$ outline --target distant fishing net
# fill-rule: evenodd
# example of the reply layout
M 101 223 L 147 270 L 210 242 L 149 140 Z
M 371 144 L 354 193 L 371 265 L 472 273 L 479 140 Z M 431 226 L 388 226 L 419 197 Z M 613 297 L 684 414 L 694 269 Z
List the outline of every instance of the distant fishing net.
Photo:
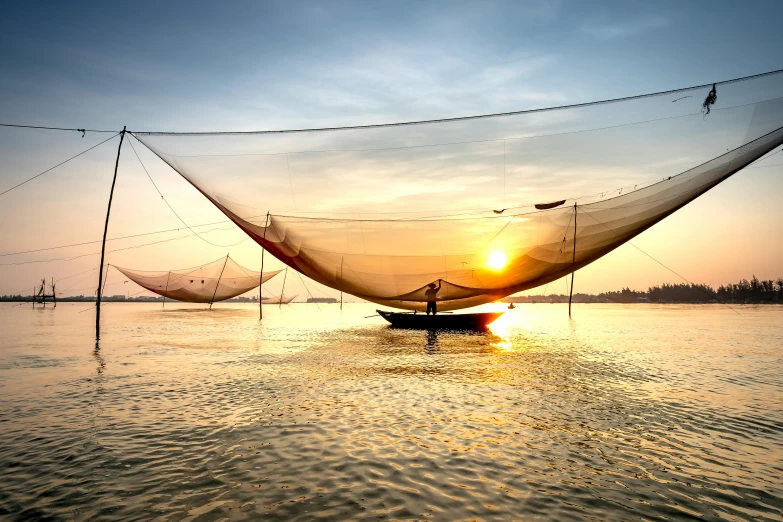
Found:
M 166 271 L 141 271 L 114 266 L 124 275 L 147 290 L 173 300 L 195 303 L 207 303 L 225 300 L 242 294 L 258 286 L 280 272 L 281 270 L 264 272 L 262 279 L 261 274 L 243 267 L 230 258 L 222 258 L 206 265 L 186 269 Z
M 374 302 L 405 309 L 424 310 L 428 283 L 440 285 L 437 297 L 441 311 L 481 304 L 553 281 L 600 258 L 783 143 L 783 75 L 777 74 L 715 86 L 720 98 L 707 88 L 616 102 L 553 110 L 395 126 L 288 132 L 204 134 L 135 133 L 140 140 L 191 183 L 267 251 L 292 268 L 325 285 Z
M 285 304 L 290 304 L 297 296 L 286 296 L 282 294 L 278 296 L 266 297 L 262 298 L 261 303 L 264 304 L 276 304 L 280 305 Z

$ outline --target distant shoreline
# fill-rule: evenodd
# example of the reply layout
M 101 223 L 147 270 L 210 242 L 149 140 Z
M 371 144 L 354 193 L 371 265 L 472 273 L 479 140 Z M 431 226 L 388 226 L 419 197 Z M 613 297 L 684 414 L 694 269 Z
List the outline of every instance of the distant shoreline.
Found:
M 709 285 L 697 284 L 665 284 L 651 287 L 646 291 L 631 290 L 626 287 L 619 291 L 604 292 L 596 295 L 592 294 L 578 293 L 573 295 L 573 303 L 608 303 L 629 304 L 636 303 L 671 304 L 783 304 L 783 277 L 776 280 L 759 280 L 754 276 L 749 280 L 744 279 L 734 284 L 722 285 L 716 290 Z M 496 302 L 521 304 L 528 303 L 568 303 L 569 296 L 562 294 L 511 296 L 500 299 Z M 133 302 L 162 303 L 165 299 L 161 296 L 135 296 L 129 298 L 123 295 L 103 296 L 102 302 Z M 18 295 L 6 296 L 0 296 L 0 302 L 32 303 L 35 297 Z M 56 299 L 59 302 L 96 302 L 95 296 L 69 296 Z M 329 297 L 317 298 L 310 297 L 305 304 L 338 304 L 337 299 Z M 236 297 L 220 302 L 258 304 L 258 299 L 247 297 Z M 46 302 L 52 303 L 51 297 L 47 296 Z M 178 302 L 169 298 L 168 302 Z

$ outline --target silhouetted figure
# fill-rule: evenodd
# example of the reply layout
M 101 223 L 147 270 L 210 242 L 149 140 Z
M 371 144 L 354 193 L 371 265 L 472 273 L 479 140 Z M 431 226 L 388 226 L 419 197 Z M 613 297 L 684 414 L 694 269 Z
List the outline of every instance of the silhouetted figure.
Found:
M 425 295 L 427 299 L 427 303 L 426 314 L 429 315 L 431 310 L 434 316 L 437 312 L 436 296 L 438 292 L 441 288 L 441 279 L 438 279 L 438 285 L 436 289 L 435 283 L 428 284 L 428 290 L 425 291 Z

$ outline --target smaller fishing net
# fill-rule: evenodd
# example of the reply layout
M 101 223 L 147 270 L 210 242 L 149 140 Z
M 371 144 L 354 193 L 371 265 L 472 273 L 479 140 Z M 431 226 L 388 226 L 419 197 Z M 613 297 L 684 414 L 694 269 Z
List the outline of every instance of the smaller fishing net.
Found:
M 262 304 L 288 304 L 292 302 L 297 296 L 286 296 L 282 294 L 278 296 L 266 297 L 262 298 Z
M 152 292 L 173 300 L 196 303 L 209 303 L 229 299 L 249 291 L 278 274 L 281 270 L 271 271 L 262 273 L 246 269 L 227 256 L 202 266 L 185 269 L 165 271 L 140 271 L 115 266 L 120 272 L 139 285 Z

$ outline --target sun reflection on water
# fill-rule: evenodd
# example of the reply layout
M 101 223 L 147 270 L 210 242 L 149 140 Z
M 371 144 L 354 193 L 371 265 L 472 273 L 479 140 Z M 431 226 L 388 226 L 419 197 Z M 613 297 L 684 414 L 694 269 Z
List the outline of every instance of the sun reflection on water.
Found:
M 512 352 L 517 351 L 519 347 L 515 346 L 512 342 L 509 329 L 515 318 L 510 313 L 504 313 L 502 316 L 489 325 L 489 330 L 493 337 L 490 346 L 497 351 L 506 352 Z

